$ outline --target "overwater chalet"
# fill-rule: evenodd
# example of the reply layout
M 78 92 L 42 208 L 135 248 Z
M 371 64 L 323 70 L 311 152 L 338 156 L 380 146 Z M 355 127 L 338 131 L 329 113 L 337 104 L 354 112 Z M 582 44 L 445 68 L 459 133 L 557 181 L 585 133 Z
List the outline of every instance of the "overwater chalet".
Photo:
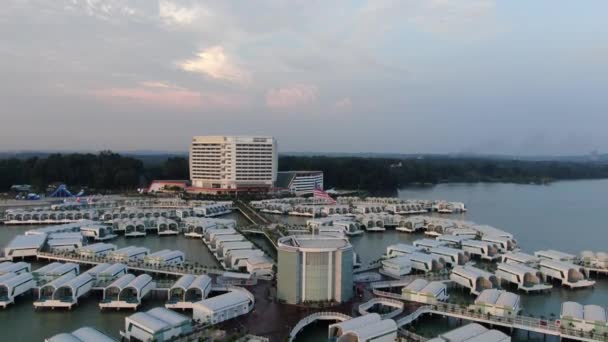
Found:
M 567 262 L 559 261 L 548 259 L 541 259 L 540 264 L 540 270 L 546 279 L 547 278 L 556 279 L 560 281 L 562 285 L 571 288 L 589 287 L 594 285 L 596 281 L 585 279 L 584 270 L 582 266 L 577 265 Z
M 509 264 L 523 264 L 532 267 L 538 266 L 540 259 L 537 257 L 526 253 L 520 252 L 509 252 L 501 255 L 501 262 Z
M 450 267 L 454 267 L 458 265 L 463 265 L 469 261 L 470 259 L 469 253 L 460 249 L 442 246 L 434 247 L 429 250 L 430 254 L 439 258 L 445 265 Z
M 426 228 L 425 235 L 432 236 L 439 236 L 447 233 L 451 231 L 459 229 L 455 221 L 446 219 L 431 218 L 426 221 Z
M 206 275 L 194 276 L 196 275 L 186 274 L 178 279 L 174 285 L 168 290 L 168 299 L 165 308 L 176 309 L 192 309 L 193 303 L 203 300 L 208 296 L 211 290 L 212 282 L 211 278 Z
M 122 337 L 128 341 L 159 342 L 170 341 L 179 336 L 192 332 L 192 324 L 190 318 L 165 308 L 158 307 L 145 312 L 139 312 L 125 318 L 125 330 L 120 332 Z
M 246 267 L 246 263 L 249 258 L 257 256 L 263 256 L 264 252 L 258 249 L 248 249 L 244 250 L 232 250 L 225 256 L 223 261 L 226 268 L 230 270 L 239 271 Z
M 461 242 L 462 250 L 469 253 L 472 256 L 476 256 L 486 260 L 493 260 L 500 257 L 498 250 L 494 244 L 486 241 L 474 240 L 465 240 Z
M 391 245 L 386 248 L 386 252 L 385 257 L 387 258 L 391 258 L 408 254 L 421 251 L 421 249 L 412 245 L 400 243 L 392 245 Z
M 88 245 L 78 249 L 77 251 L 80 256 L 92 258 L 99 257 L 104 257 L 108 255 L 112 251 L 116 250 L 116 245 L 112 244 L 104 243 L 93 243 L 95 244 Z
M 481 237 L 481 241 L 489 242 L 493 244 L 498 248 L 499 252 L 504 253 L 514 250 L 518 246 L 515 240 L 511 238 L 503 236 L 484 235 Z
M 72 252 L 77 250 L 83 247 L 83 237 L 78 233 L 59 233 L 62 234 L 67 234 L 69 235 L 76 234 L 79 236 L 71 237 L 66 236 L 61 238 L 55 238 L 55 234 L 54 234 L 48 238 L 47 245 L 51 252 L 64 251 Z
M 101 309 L 108 308 L 118 308 L 116 309 L 125 308 L 136 309 L 141 303 L 144 297 L 146 297 L 152 290 L 156 288 L 156 283 L 149 274 L 142 274 L 132 279 L 126 286 L 121 279 L 127 275 L 124 275 L 112 284 L 116 286 L 112 288 L 106 288 L 106 297 L 99 305 Z M 117 289 L 121 289 L 116 300 L 115 294 Z
M 368 314 L 333 324 L 328 327 L 328 340 L 339 342 L 365 342 L 369 341 L 386 342 L 391 342 L 397 340 L 397 325 L 393 319 L 382 319 L 380 315 L 375 313 Z
M 571 262 L 575 260 L 577 256 L 559 251 L 553 250 L 542 250 L 534 252 L 534 255 L 541 260 L 551 260 L 558 261 Z
M 426 238 L 422 239 L 416 240 L 413 243 L 414 246 L 419 248 L 428 253 L 430 249 L 438 247 L 444 246 L 447 244 L 446 243 L 435 239 L 431 239 Z
M 1 263 L 0 264 L 0 275 L 11 273 L 18 274 L 31 272 L 31 264 L 24 262 L 19 262 L 15 263 L 11 262 L 3 262 Z
M 121 291 L 131 283 L 136 277 L 135 275 L 131 274 L 125 274 L 116 279 L 111 283 L 103 289 L 103 295 L 102 300 L 100 303 L 100 307 L 103 308 L 102 303 L 116 302 L 119 301 L 119 296 Z
M 520 296 L 516 294 L 502 290 L 492 289 L 487 289 L 482 291 L 476 299 L 473 305 L 470 305 L 469 308 L 482 313 L 483 314 L 489 314 L 494 316 L 509 317 L 517 316 L 520 311 L 521 311 Z
M 446 246 L 454 248 L 461 248 L 461 243 L 466 240 L 471 239 L 467 236 L 459 235 L 447 234 L 443 234 L 436 237 L 436 240 L 446 243 Z
M 74 263 L 64 263 L 54 262 L 44 266 L 32 272 L 34 277 L 37 282 L 45 282 L 54 280 L 69 274 L 72 274 L 75 278 L 79 273 L 79 265 Z
M 149 254 L 143 258 L 145 264 L 153 266 L 181 265 L 185 260 L 185 255 L 182 251 L 170 250 L 167 249 Z
M 584 305 L 571 301 L 562 303 L 560 317 L 562 326 L 572 329 L 587 331 L 594 331 L 598 337 L 608 333 L 608 316 L 605 308 L 598 305 Z
M 498 330 L 490 330 L 477 323 L 470 323 L 445 333 L 441 334 L 437 337 L 429 340 L 426 342 L 451 342 L 455 341 L 464 342 L 511 342 L 511 337 Z
M 262 277 L 271 278 L 274 274 L 274 269 L 273 271 L 274 264 L 273 260 L 269 257 L 265 255 L 258 255 L 250 257 L 246 261 L 246 271 L 253 276 L 259 278 L 264 278 Z
M 39 251 L 42 250 L 47 238 L 46 234 L 41 234 L 39 235 L 17 235 L 4 249 L 4 257 L 12 261 L 15 257 L 27 257 L 36 256 Z
M 18 273 L 5 273 L 0 276 L 0 307 L 6 308 L 9 304 L 14 303 L 16 297 L 25 293 L 34 288 L 35 282 L 31 273 L 25 272 Z
M 388 276 L 399 279 L 401 277 L 410 273 L 412 269 L 412 262 L 409 257 L 409 255 L 405 255 L 401 256 L 388 259 L 382 261 L 382 266 L 381 273 Z
M 244 241 L 246 240 L 244 236 L 238 233 L 234 233 L 236 234 L 216 235 L 214 236 L 209 245 L 211 251 L 215 251 L 220 245 L 226 242 L 233 242 Z
M 595 268 L 604 269 L 608 269 L 608 253 L 604 252 L 599 252 L 595 253 L 591 251 L 582 251 L 580 255 L 580 260 L 587 266 Z
M 73 274 L 68 274 L 55 280 L 50 283 L 46 284 L 40 288 L 39 300 L 33 303 L 35 308 L 46 307 L 56 308 L 57 307 L 70 308 L 77 303 L 78 298 L 88 293 L 93 287 L 95 280 L 90 274 L 84 273 L 74 277 Z
M 134 246 L 130 246 L 118 249 L 109 253 L 109 258 L 115 262 L 119 262 L 126 263 L 139 260 L 143 260 L 150 252 L 149 248 Z
M 548 290 L 552 288 L 552 285 L 542 283 L 543 276 L 542 272 L 525 264 L 517 263 L 498 263 L 495 275 L 501 280 L 517 285 L 518 289 L 523 290 L 527 292 Z
M 246 250 L 255 249 L 255 246 L 249 241 L 236 241 L 232 242 L 227 242 L 221 243 L 218 247 L 216 251 L 216 255 L 219 260 L 223 260 L 225 255 L 229 254 L 231 251 L 240 250 Z
M 394 228 L 398 231 L 412 233 L 424 230 L 426 226 L 426 221 L 424 217 L 420 216 L 413 216 L 409 217 L 406 217 L 399 221 L 398 227 Z
M 114 263 L 116 264 L 112 264 L 108 267 L 98 273 L 97 274 L 96 278 L 101 281 L 107 281 L 115 279 L 127 273 L 127 268 L 125 264 L 119 263 Z
M 239 233 L 234 229 L 232 228 L 213 228 L 206 231 L 203 239 L 206 244 L 209 244 L 216 236 L 221 235 L 231 235 Z
M 407 301 L 411 301 L 421 303 L 433 304 L 439 301 L 445 301 L 450 297 L 448 296 L 446 283 L 437 281 L 429 282 L 427 280 L 419 278 L 414 280 L 402 289 L 402 298 Z
M 478 295 L 481 291 L 498 287 L 498 280 L 495 275 L 488 272 L 472 266 L 455 266 L 450 275 L 450 280 L 454 281 L 457 284 L 469 289 L 472 294 Z
M 249 295 L 244 291 L 233 291 L 197 302 L 192 305 L 193 313 L 193 320 L 205 323 L 215 324 L 249 313 L 252 309 L 254 304 L 253 297 Z
M 45 342 L 115 342 L 117 341 L 95 329 L 90 327 L 83 327 L 76 330 L 71 333 L 61 333 L 53 336 L 49 338 L 45 339 Z
M 420 252 L 414 252 L 406 256 L 411 260 L 411 266 L 413 270 L 421 271 L 425 273 L 438 271 L 444 268 L 444 264 L 440 261 L 439 257 L 433 255 Z
M 118 237 L 113 232 L 112 228 L 105 225 L 99 224 L 94 224 L 90 225 L 85 225 L 80 228 L 81 235 L 87 238 L 90 238 L 96 241 L 104 241 L 112 239 Z
M 107 263 L 102 263 L 95 265 L 95 266 L 88 270 L 86 272 L 96 279 L 99 273 L 105 270 L 111 266 L 111 264 Z

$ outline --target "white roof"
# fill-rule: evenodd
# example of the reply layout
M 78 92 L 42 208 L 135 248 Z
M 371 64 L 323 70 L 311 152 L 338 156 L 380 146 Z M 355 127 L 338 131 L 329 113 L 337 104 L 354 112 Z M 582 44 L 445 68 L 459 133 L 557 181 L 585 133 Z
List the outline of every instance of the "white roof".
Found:
M 46 235 L 17 235 L 4 249 L 30 249 L 34 248 L 39 249 L 43 246 L 46 240 Z
M 381 316 L 376 313 L 370 313 L 365 315 L 357 317 L 341 322 L 330 325 L 331 328 L 340 328 L 344 332 L 348 331 L 376 323 L 381 321 Z
M 28 281 L 33 280 L 33 277 L 31 273 L 22 273 L 18 275 L 12 274 L 14 273 L 10 273 L 6 275 L 11 275 L 13 276 L 7 278 L 0 281 L 0 284 L 4 285 L 10 288 L 12 287 Z
M 535 256 L 526 253 L 520 252 L 511 252 L 503 255 L 503 259 L 508 258 L 517 261 L 521 263 L 530 263 L 537 262 L 538 258 Z
M 35 270 L 34 269 L 32 273 L 39 274 L 45 274 L 48 272 L 49 272 L 62 265 L 61 263 L 57 262 L 53 262 L 49 264 Z
M 61 239 L 51 239 L 46 243 L 51 247 L 64 246 L 75 245 L 80 246 L 82 243 L 82 238 L 63 238 Z
M 195 279 L 196 278 L 194 275 L 190 274 L 185 274 L 176 281 L 171 287 L 171 289 L 175 288 L 179 288 L 186 289 L 190 286 Z
M 90 327 L 82 327 L 72 332 L 72 335 L 78 338 L 84 342 L 115 342 L 115 340 L 95 329 Z
M 456 243 L 460 243 L 464 240 L 468 239 L 468 237 L 459 235 L 448 234 L 445 234 L 438 236 L 436 239 L 440 241 L 447 241 Z
M 152 277 L 150 275 L 146 274 L 141 274 L 131 281 L 127 286 L 128 287 L 132 287 L 138 290 L 140 290 L 150 283 L 152 281 Z
M 199 275 L 188 287 L 188 289 L 192 288 L 196 288 L 203 289 L 207 286 L 212 282 L 212 280 L 209 276 L 202 274 L 204 275 Z
M 388 255 L 390 249 L 391 250 L 392 250 L 405 253 L 407 254 L 415 252 L 420 250 L 420 248 L 407 244 L 399 243 L 397 244 L 389 245 L 386 250 Z
M 139 326 L 151 331 L 155 333 L 164 329 L 170 326 L 170 324 L 156 317 L 144 312 L 139 312 L 125 318 L 128 320 Z
M 571 269 L 577 269 L 581 268 L 581 267 L 568 262 L 559 261 L 551 259 L 543 259 L 539 262 L 541 266 L 547 266 L 547 267 L 556 269 L 566 271 L 566 272 Z
M 576 302 L 569 301 L 567 302 L 563 302 L 561 308 L 561 316 L 564 317 L 570 317 L 576 319 L 583 319 L 584 315 L 584 306 Z
M 98 264 L 89 270 L 86 272 L 95 276 L 107 269 L 107 268 L 111 266 L 110 264 L 106 263 L 100 263 L 102 264 Z
M 46 340 L 46 341 L 51 342 L 83 342 L 82 340 L 75 336 L 71 334 L 67 333 L 61 333 L 56 335 L 55 335 L 47 339 Z
M 471 338 L 486 332 L 488 329 L 479 324 L 475 323 L 471 323 L 453 330 L 441 335 L 440 336 L 444 339 L 451 342 L 461 341 L 465 341 Z
M 347 238 L 327 235 L 293 235 L 285 237 L 279 239 L 278 243 L 280 247 L 292 247 L 307 250 L 331 250 L 352 248 Z
M 421 290 L 427 286 L 428 285 L 428 281 L 424 279 L 420 278 L 414 280 L 405 287 L 404 290 L 417 292 Z
M 15 263 L 11 262 L 5 262 L 0 264 L 0 274 L 25 270 L 29 270 L 31 266 L 29 263 L 23 262 L 19 262 Z
M 571 260 L 575 258 L 575 256 L 571 254 L 566 253 L 559 251 L 548 249 L 550 250 L 543 250 L 537 251 L 533 254 L 538 257 L 542 257 L 551 259 L 556 260 Z
M 391 332 L 396 332 L 397 326 L 394 320 L 390 319 L 381 320 L 381 321 L 357 327 L 346 332 L 346 334 L 353 334 L 357 336 L 359 341 L 365 341 L 373 339 L 375 337 L 381 336 Z
M 487 304 L 508 307 L 516 307 L 519 305 L 520 299 L 519 295 L 509 292 L 503 290 L 491 289 L 487 289 L 482 291 L 475 301 L 475 304 Z
M 403 256 L 401 256 L 388 259 L 382 261 L 383 266 L 384 265 L 393 265 L 402 266 L 411 265 L 411 260 L 408 254 Z
M 135 275 L 131 274 L 125 274 L 115 280 L 108 286 L 105 288 L 114 287 L 115 287 L 121 290 L 130 284 L 136 277 Z
M 209 298 L 195 303 L 192 305 L 196 308 L 202 309 L 204 308 L 209 311 L 218 312 L 228 307 L 238 304 L 246 302 L 250 300 L 248 296 L 244 293 L 240 291 L 233 291 L 215 297 Z
M 61 287 L 77 276 L 72 273 L 68 273 L 42 286 L 42 287 L 46 287 L 49 286 L 55 288 Z
M 58 266 L 48 270 L 46 270 L 46 272 L 40 274 L 51 275 L 58 275 L 63 274 L 67 272 L 71 272 L 75 270 L 77 271 L 74 273 L 78 273 L 79 267 L 79 265 L 74 263 L 66 263 L 58 265 Z
M 247 259 L 246 263 L 249 265 L 258 265 L 271 264 L 272 266 L 273 262 L 272 259 L 265 255 L 259 255 L 257 256 L 253 256 Z
M 69 287 L 73 289 L 73 290 L 91 281 L 93 278 L 90 274 L 84 273 L 70 280 L 62 285 L 60 286 L 63 287 Z
M 415 241 L 412 243 L 416 246 L 421 246 L 433 248 L 445 245 L 445 242 L 433 239 L 424 238 Z
M 98 275 L 103 276 L 113 276 L 118 273 L 125 272 L 126 272 L 126 265 L 119 263 L 115 263 L 105 269 L 98 274 Z
M 419 291 L 422 293 L 426 293 L 436 295 L 445 290 L 447 286 L 446 285 L 445 283 L 438 281 L 433 281 L 428 284 L 421 290 Z
M 525 275 L 523 274 L 528 273 L 535 275 L 538 271 L 538 270 L 528 266 L 524 264 L 514 263 L 499 263 L 498 262 L 497 267 L 498 270 L 502 270 L 521 275 Z
M 84 246 L 79 249 L 80 251 L 91 252 L 95 253 L 98 252 L 109 250 L 109 249 L 114 250 L 116 249 L 116 245 L 112 244 L 104 243 L 95 243 L 90 245 Z
M 168 323 L 173 326 L 178 326 L 185 322 L 190 321 L 190 318 L 184 315 L 179 314 L 171 310 L 167 309 L 163 307 L 157 307 L 147 311 L 147 314 L 152 316 L 158 319 Z
M 467 342 L 496 342 L 509 341 L 511 340 L 509 336 L 498 330 L 489 330 L 476 336 L 470 338 L 465 341 Z
M 233 249 L 240 249 L 253 248 L 253 244 L 249 241 L 236 241 L 232 242 L 225 242 L 221 244 L 221 248 L 225 251 Z
M 483 277 L 488 279 L 494 275 L 488 272 L 472 266 L 457 266 L 453 269 L 452 273 L 458 273 L 464 276 L 466 276 L 472 279 L 475 279 L 479 277 Z
M 585 305 L 584 308 L 584 320 L 586 321 L 607 322 L 606 311 L 603 307 L 596 305 Z

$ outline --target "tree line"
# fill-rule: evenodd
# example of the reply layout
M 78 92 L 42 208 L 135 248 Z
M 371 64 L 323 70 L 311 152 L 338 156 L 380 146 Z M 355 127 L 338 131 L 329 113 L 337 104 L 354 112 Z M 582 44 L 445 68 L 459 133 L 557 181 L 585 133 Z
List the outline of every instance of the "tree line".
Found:
M 608 178 L 608 164 L 558 161 L 531 161 L 494 159 L 456 158 L 442 157 L 415 159 L 321 156 L 280 156 L 279 161 L 279 170 L 319 170 L 324 172 L 324 183 L 326 188 L 334 187 L 344 189 L 372 191 L 394 190 L 411 184 L 435 184 L 445 182 L 489 182 L 542 183 L 556 180 Z M 44 157 L 12 158 L 0 160 L 0 191 L 7 191 L 13 184 L 32 184 L 37 191 L 43 191 L 49 184 L 57 182 L 64 183 L 73 189 L 85 187 L 98 191 L 130 190 L 147 186 L 153 179 L 189 180 L 188 158 L 182 157 L 168 157 L 153 163 L 145 163 L 135 156 L 123 156 L 107 150 L 96 154 L 87 153 L 53 154 Z

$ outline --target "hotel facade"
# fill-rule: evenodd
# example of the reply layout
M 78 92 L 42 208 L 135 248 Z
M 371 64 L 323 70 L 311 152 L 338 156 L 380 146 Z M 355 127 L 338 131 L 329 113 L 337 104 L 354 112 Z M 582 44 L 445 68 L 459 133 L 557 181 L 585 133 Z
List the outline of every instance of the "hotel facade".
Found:
M 277 149 L 277 142 L 273 137 L 265 136 L 197 136 L 192 139 L 189 162 L 191 183 L 194 189 L 210 190 L 215 192 L 226 191 L 271 189 L 276 181 L 278 164 Z

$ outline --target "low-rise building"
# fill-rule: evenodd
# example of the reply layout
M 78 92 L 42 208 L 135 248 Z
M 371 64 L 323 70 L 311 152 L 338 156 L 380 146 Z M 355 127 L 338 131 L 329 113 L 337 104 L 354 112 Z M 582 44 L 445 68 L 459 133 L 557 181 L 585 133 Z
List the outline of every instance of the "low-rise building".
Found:
M 328 329 L 328 336 L 329 340 L 339 342 L 394 342 L 397 338 L 397 326 L 394 320 L 390 319 L 382 319 L 380 315 L 375 313 L 368 314 L 330 325 Z
M 252 296 L 250 296 L 244 291 L 233 291 L 197 302 L 192 305 L 193 313 L 193 319 L 198 322 L 216 324 L 250 312 L 254 304 Z
M 487 314 L 504 317 L 509 316 L 516 316 L 521 309 L 520 302 L 520 297 L 516 294 L 502 290 L 492 289 L 489 289 L 482 291 L 470 308 L 483 314 Z
M 128 341 L 158 342 L 169 341 L 178 336 L 192 332 L 192 324 L 190 318 L 165 308 L 158 307 L 145 312 L 139 312 L 125 318 L 125 331 L 121 331 L 121 335 Z
M 608 332 L 608 316 L 605 308 L 597 305 L 584 305 L 570 301 L 562 303 L 560 317 L 562 326 L 571 329 L 587 331 L 592 331 L 592 330 L 600 336 Z

